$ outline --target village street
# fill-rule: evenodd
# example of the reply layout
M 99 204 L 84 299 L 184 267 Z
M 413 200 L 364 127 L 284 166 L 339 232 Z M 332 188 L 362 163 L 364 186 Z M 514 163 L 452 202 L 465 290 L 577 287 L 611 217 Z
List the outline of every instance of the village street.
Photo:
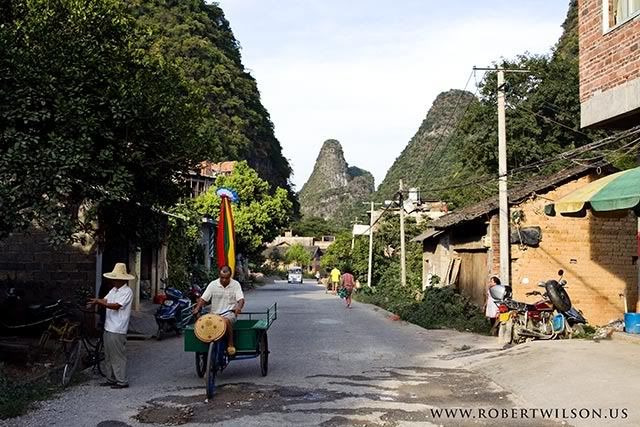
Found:
M 213 402 L 205 403 L 204 382 L 195 375 L 193 354 L 182 352 L 182 339 L 130 341 L 128 345 L 130 365 L 131 389 L 117 390 L 99 387 L 99 379 L 93 378 L 68 390 L 65 394 L 24 416 L 0 424 L 4 426 L 114 426 L 187 423 L 192 426 L 219 423 L 226 426 L 341 425 L 477 425 L 559 425 L 558 420 L 529 419 L 503 418 L 496 411 L 513 408 L 632 407 L 635 399 L 627 389 L 609 384 L 607 390 L 598 389 L 604 367 L 579 366 L 569 356 L 562 359 L 566 366 L 585 373 L 588 396 L 562 391 L 574 388 L 575 372 L 570 372 L 573 379 L 550 378 L 543 368 L 552 361 L 543 358 L 538 365 L 533 359 L 542 353 L 528 344 L 501 351 L 494 338 L 443 330 L 433 331 L 390 319 L 387 313 L 374 307 L 356 303 L 353 309 L 347 311 L 338 299 L 314 284 L 294 285 L 275 283 L 247 293 L 247 310 L 261 310 L 274 302 L 278 302 L 278 319 L 269 331 L 271 355 L 268 377 L 261 378 L 257 359 L 232 362 L 219 379 L 220 388 Z M 525 375 L 535 375 L 539 378 L 528 400 L 512 394 L 496 384 L 500 382 L 516 389 L 527 385 Z M 460 413 L 439 418 L 432 409 L 459 408 L 472 410 L 466 420 Z M 640 370 L 638 363 L 613 359 L 615 363 L 625 362 L 618 375 L 623 378 L 629 369 Z M 569 425 L 602 425 L 604 420 L 566 420 Z M 583 346 L 607 346 L 613 343 L 574 342 Z M 630 425 L 637 423 L 637 414 L 631 412 L 626 422 Z M 598 402 L 598 394 L 610 397 L 599 401 L 605 406 L 589 406 Z M 549 347 L 541 352 L 553 358 L 553 351 Z M 560 342 L 547 343 L 558 347 Z

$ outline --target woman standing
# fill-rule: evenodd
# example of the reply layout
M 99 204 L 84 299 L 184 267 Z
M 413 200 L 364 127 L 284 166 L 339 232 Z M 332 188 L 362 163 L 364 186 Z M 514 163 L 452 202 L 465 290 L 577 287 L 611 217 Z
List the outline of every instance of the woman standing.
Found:
M 485 316 L 489 319 L 491 326 L 491 334 L 495 335 L 497 331 L 498 323 L 497 319 L 499 313 L 499 309 L 491 295 L 490 290 L 493 287 L 501 284 L 500 279 L 496 276 L 492 276 L 489 280 L 489 284 L 487 288 L 487 297 L 485 305 Z
M 340 297 L 345 299 L 346 308 L 351 308 L 352 300 L 352 293 L 355 286 L 355 279 L 350 269 L 345 269 L 345 273 L 341 275 L 340 280 L 340 284 L 341 288 L 339 293 Z

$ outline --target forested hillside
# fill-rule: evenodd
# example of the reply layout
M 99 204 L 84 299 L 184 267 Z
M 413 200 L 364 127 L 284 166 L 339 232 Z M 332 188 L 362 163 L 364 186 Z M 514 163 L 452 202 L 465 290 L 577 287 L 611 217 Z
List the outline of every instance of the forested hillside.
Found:
M 449 168 L 452 160 L 448 158 L 451 154 L 445 142 L 450 138 L 453 131 L 452 124 L 460 120 L 463 115 L 465 106 L 476 99 L 473 94 L 459 90 L 451 90 L 439 94 L 413 138 L 392 165 L 378 189 L 379 199 L 391 199 L 398 188 L 399 180 L 403 178 L 405 187 L 426 187 L 432 183 L 440 180 L 439 175 L 450 173 Z
M 552 156 L 572 148 L 581 146 L 602 136 L 602 132 L 580 129 L 580 114 L 578 68 L 578 33 L 577 0 L 571 0 L 562 35 L 550 55 L 540 55 L 525 53 L 514 59 L 500 61 L 499 66 L 531 70 L 526 74 L 506 74 L 508 169 L 522 171 L 511 178 L 511 186 L 523 182 L 532 174 L 549 173 L 567 165 L 561 162 L 545 162 Z M 496 72 L 487 72 L 479 83 L 475 97 L 460 92 L 441 94 L 434 104 L 434 110 L 442 96 L 449 94 L 447 105 L 459 104 L 451 120 L 444 120 L 444 138 L 435 138 L 439 145 L 427 143 L 423 131 L 424 123 L 405 151 L 398 159 L 379 188 L 382 197 L 387 197 L 401 176 L 411 185 L 421 187 L 423 196 L 442 198 L 452 203 L 452 207 L 460 207 L 495 194 L 497 186 L 497 125 Z M 541 160 L 544 164 L 536 168 L 523 168 Z
M 210 160 L 247 160 L 250 166 L 274 186 L 287 187 L 291 171 L 289 163 L 282 154 L 280 144 L 274 135 L 273 126 L 268 113 L 260 101 L 260 96 L 255 80 L 245 69 L 242 63 L 239 45 L 221 8 L 215 3 L 207 4 L 202 0 L 133 0 L 128 3 L 145 35 L 138 40 L 139 46 L 164 63 L 175 64 L 185 79 L 193 84 L 195 90 L 206 98 L 208 110 L 199 130 L 207 144 L 206 151 Z

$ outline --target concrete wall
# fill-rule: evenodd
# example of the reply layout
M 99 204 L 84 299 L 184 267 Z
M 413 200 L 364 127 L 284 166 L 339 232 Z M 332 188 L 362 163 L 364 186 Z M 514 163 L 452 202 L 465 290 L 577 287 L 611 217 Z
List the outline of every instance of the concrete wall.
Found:
M 596 216 L 588 211 L 586 217 L 545 216 L 543 206 L 600 177 L 592 174 L 564 185 L 539 197 L 527 201 L 511 208 L 523 211 L 525 216 L 522 226 L 540 226 L 542 230 L 542 240 L 538 248 L 511 246 L 512 270 L 512 282 L 515 300 L 534 302 L 536 297 L 524 297 L 526 292 L 537 289 L 537 281 L 556 278 L 559 269 L 563 269 L 568 283 L 567 290 L 575 306 L 582 310 L 591 324 L 601 325 L 622 317 L 624 306 L 619 294 L 626 293 L 630 305 L 634 310 L 637 297 L 637 265 L 636 216 L 626 212 L 622 217 L 608 216 Z M 521 284 L 524 277 L 530 281 L 528 285 Z M 494 274 L 499 271 L 494 265 Z
M 637 112 L 640 107 L 640 17 L 636 17 L 611 29 L 606 16 L 610 13 L 604 9 L 610 0 L 579 0 L 579 41 L 581 121 L 582 126 L 597 124 L 633 112 Z

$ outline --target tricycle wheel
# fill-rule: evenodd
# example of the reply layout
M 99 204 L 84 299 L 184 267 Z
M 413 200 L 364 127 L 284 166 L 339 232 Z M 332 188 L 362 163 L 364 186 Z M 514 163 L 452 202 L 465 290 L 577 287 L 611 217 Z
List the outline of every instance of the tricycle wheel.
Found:
M 196 354 L 195 352 L 196 366 L 196 371 L 199 378 L 203 378 L 206 372 L 207 364 L 207 353 L 203 353 L 197 352 Z
M 269 354 L 267 333 L 265 330 L 261 335 L 259 347 L 260 355 L 260 362 L 261 372 L 262 376 L 266 376 L 268 373 L 268 358 Z
M 216 349 L 217 345 L 215 341 L 210 343 L 207 357 L 206 380 L 206 390 L 207 400 L 213 397 L 215 390 L 215 378 L 217 371 L 217 353 Z

